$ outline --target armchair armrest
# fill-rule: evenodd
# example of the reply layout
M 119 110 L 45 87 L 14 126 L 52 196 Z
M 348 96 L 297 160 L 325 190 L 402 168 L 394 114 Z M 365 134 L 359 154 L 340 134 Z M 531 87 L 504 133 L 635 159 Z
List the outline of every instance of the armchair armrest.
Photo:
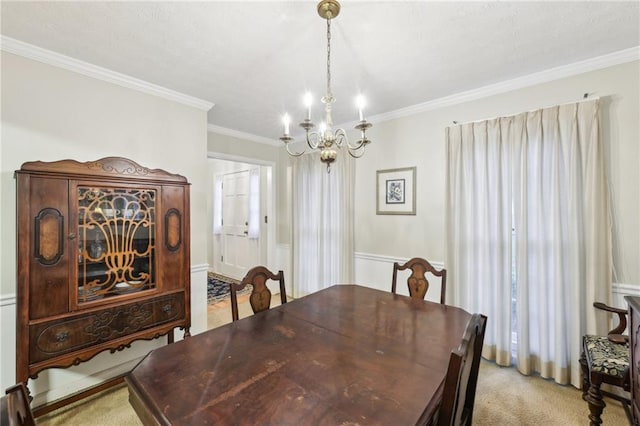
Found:
M 627 318 L 626 320 L 627 311 L 623 309 L 612 307 L 600 302 L 596 302 L 592 305 L 598 309 L 617 314 L 619 321 L 618 326 L 608 332 L 608 335 L 621 335 L 627 327 Z

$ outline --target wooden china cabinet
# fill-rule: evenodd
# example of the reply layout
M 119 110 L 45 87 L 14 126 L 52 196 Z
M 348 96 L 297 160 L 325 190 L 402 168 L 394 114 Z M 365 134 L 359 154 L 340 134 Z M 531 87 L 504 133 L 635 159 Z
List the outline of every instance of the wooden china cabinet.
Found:
M 110 157 L 84 163 L 71 160 L 25 163 L 17 173 L 17 382 L 27 382 L 28 378 L 36 378 L 42 370 L 53 367 L 64 368 L 86 361 L 103 351 L 120 351 L 140 339 L 148 340 L 167 335 L 170 344 L 173 340 L 173 329 L 179 326 L 188 337 L 190 324 L 190 271 L 189 184 L 185 177 L 157 169 L 149 169 L 125 158 Z

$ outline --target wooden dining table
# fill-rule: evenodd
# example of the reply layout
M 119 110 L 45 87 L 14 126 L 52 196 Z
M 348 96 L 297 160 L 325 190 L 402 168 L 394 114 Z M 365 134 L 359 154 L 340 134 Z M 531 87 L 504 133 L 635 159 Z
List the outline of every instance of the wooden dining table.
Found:
M 470 314 L 459 308 L 411 298 L 358 285 L 335 285 L 291 302 L 151 351 L 125 378 L 129 391 L 129 401 L 144 424 L 179 425 L 401 425 L 426 424 L 432 419 L 439 406 L 451 351 L 460 344 Z

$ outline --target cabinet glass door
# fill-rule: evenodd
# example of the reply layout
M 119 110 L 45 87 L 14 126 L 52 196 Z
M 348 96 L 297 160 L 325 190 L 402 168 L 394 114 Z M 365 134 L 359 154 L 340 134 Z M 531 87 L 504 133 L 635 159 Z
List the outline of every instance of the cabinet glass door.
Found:
M 156 288 L 155 269 L 155 222 L 156 190 L 147 188 L 123 188 L 93 187 L 78 185 L 77 190 L 78 214 L 78 288 L 77 301 L 82 303 Z

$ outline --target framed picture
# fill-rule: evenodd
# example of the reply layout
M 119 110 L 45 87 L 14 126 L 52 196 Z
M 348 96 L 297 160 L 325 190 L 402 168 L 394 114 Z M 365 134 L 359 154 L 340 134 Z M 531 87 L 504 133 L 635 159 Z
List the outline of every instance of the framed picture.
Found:
M 383 170 L 378 170 L 376 174 L 377 182 L 376 181 L 377 203 L 376 214 L 405 215 L 416 215 L 416 209 L 415 199 L 416 195 L 416 167 L 403 168 Z

